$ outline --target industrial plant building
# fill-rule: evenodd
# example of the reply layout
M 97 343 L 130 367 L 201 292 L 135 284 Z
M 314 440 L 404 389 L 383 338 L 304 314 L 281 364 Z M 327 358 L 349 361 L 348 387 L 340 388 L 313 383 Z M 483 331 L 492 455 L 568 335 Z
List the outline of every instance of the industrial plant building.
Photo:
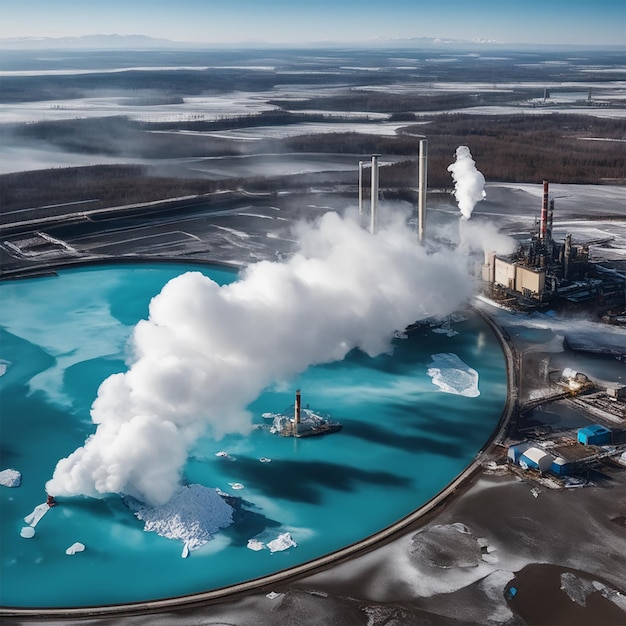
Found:
M 543 181 L 543 198 L 540 217 L 531 233 L 530 240 L 520 244 L 514 254 L 507 256 L 499 256 L 494 253 L 486 253 L 481 277 L 486 284 L 490 296 L 500 300 L 505 299 L 524 308 L 539 308 L 543 306 L 552 306 L 583 303 L 601 300 L 618 308 L 624 306 L 626 277 L 590 261 L 588 244 L 574 245 L 571 234 L 567 234 L 562 242 L 557 242 L 553 237 L 554 209 L 554 199 L 549 199 L 549 182 Z

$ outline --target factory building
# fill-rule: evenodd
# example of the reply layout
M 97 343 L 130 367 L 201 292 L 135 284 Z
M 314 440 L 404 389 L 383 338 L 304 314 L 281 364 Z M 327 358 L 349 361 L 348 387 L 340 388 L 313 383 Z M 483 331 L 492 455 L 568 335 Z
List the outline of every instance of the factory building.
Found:
M 595 424 L 584 428 L 580 428 L 577 433 L 578 442 L 584 445 L 595 445 L 597 446 L 609 444 L 611 443 L 611 430 L 599 424 Z
M 567 234 L 561 243 L 553 239 L 554 201 L 549 199 L 549 182 L 543 181 L 543 198 L 540 216 L 530 234 L 530 240 L 520 245 L 514 254 L 506 257 L 487 252 L 482 269 L 482 278 L 490 289 L 492 296 L 510 298 L 527 307 L 537 307 L 543 305 L 555 305 L 558 301 L 574 304 L 592 300 L 601 297 L 607 300 L 614 299 L 623 305 L 626 281 L 622 275 L 606 273 L 602 268 L 590 263 L 588 245 L 574 245 L 571 234 Z

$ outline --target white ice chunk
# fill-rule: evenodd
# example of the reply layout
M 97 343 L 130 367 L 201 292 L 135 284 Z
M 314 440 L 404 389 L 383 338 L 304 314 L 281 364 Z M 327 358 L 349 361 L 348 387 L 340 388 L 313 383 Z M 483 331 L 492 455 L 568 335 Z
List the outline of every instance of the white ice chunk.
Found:
M 20 534 L 23 538 L 30 538 L 34 537 L 36 531 L 35 530 L 32 526 L 26 526 L 21 529 Z
M 242 483 L 236 482 L 234 483 L 229 483 L 232 489 L 239 490 L 244 488 L 244 486 Z
M 442 392 L 471 397 L 476 397 L 480 395 L 478 387 L 478 372 L 466 364 L 454 353 L 440 353 L 431 355 L 432 362 L 428 366 L 428 374 L 432 379 L 433 384 L 439 387 Z
M 272 553 L 285 550 L 291 547 L 297 547 L 297 543 L 294 541 L 289 532 L 280 534 L 275 540 L 268 542 L 267 546 Z
M 36 506 L 32 513 L 31 513 L 24 518 L 24 521 L 31 526 L 35 527 L 38 523 L 49 510 L 50 506 L 46 503 L 41 504 Z
M 198 484 L 181 487 L 167 503 L 161 506 L 153 507 L 139 503 L 129 502 L 129 506 L 135 510 L 135 516 L 144 522 L 144 531 L 153 532 L 170 539 L 178 539 L 186 542 L 190 551 L 195 550 L 209 541 L 214 533 L 232 523 L 233 508 L 225 502 L 215 489 L 208 488 Z
M 75 542 L 75 543 L 70 546 L 70 547 L 66 549 L 65 553 L 68 555 L 73 555 L 77 553 L 82 552 L 85 550 L 85 545 L 79 542 Z
M 259 551 L 265 548 L 265 544 L 260 541 L 255 539 L 249 539 L 246 547 L 254 551 Z
M 21 483 L 21 473 L 14 469 L 7 469 L 0 471 L 0 485 L 8 487 L 19 487 Z
M 182 558 L 187 558 L 189 554 L 189 547 L 188 542 L 185 542 L 183 548 L 181 555 Z

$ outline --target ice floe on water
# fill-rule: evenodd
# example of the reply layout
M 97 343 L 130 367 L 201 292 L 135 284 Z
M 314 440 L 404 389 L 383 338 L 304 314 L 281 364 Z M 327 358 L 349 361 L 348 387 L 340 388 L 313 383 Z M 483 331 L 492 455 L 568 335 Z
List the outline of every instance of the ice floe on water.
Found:
M 476 397 L 480 395 L 478 384 L 479 377 L 477 371 L 467 365 L 455 353 L 438 353 L 431 356 L 432 361 L 428 366 L 428 374 L 432 379 L 433 384 L 439 387 L 442 392 L 470 397 Z
M 10 363 L 9 362 L 2 359 L 0 359 L 0 376 L 2 376 L 5 374 Z
M 21 482 L 21 473 L 14 469 L 7 469 L 0 471 L 0 485 L 12 488 L 20 486 Z
M 232 524 L 234 509 L 228 504 L 224 500 L 216 490 L 196 484 L 181 487 L 166 504 L 159 506 L 149 506 L 129 498 L 125 502 L 133 510 L 136 517 L 144 522 L 144 531 L 155 532 L 161 536 L 171 539 L 177 539 L 184 542 L 189 552 L 197 549 L 212 539 L 214 533 Z
M 68 555 L 73 555 L 77 553 L 82 552 L 85 550 L 85 545 L 79 542 L 76 542 L 66 549 L 65 553 Z
M 26 526 L 21 529 L 20 533 L 21 537 L 26 538 L 33 538 L 36 532 L 35 529 L 31 526 Z
M 254 551 L 260 551 L 266 548 L 272 553 L 286 550 L 292 547 L 297 547 L 297 543 L 293 538 L 290 532 L 279 533 L 276 537 L 268 531 L 264 531 L 264 532 L 248 540 L 247 547 L 248 548 Z M 269 537 L 275 537 L 272 539 Z
M 51 507 L 47 503 L 43 503 L 36 506 L 34 510 L 28 515 L 24 517 L 24 521 L 32 527 L 35 527 Z
M 275 539 L 269 542 L 268 542 L 267 546 L 271 553 L 272 552 L 283 551 L 291 547 L 297 547 L 297 543 L 293 539 L 290 533 L 286 532 L 281 534 Z

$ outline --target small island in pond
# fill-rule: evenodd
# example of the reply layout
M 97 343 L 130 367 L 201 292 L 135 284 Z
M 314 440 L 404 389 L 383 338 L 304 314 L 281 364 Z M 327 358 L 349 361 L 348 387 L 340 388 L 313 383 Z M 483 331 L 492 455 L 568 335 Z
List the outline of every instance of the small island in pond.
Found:
M 301 438 L 333 433 L 340 431 L 342 428 L 342 424 L 319 415 L 310 409 L 301 407 L 301 393 L 299 389 L 296 392 L 296 397 L 293 417 L 280 414 L 264 414 L 264 417 L 270 417 L 274 419 L 270 428 L 270 432 L 286 437 L 294 437 Z

